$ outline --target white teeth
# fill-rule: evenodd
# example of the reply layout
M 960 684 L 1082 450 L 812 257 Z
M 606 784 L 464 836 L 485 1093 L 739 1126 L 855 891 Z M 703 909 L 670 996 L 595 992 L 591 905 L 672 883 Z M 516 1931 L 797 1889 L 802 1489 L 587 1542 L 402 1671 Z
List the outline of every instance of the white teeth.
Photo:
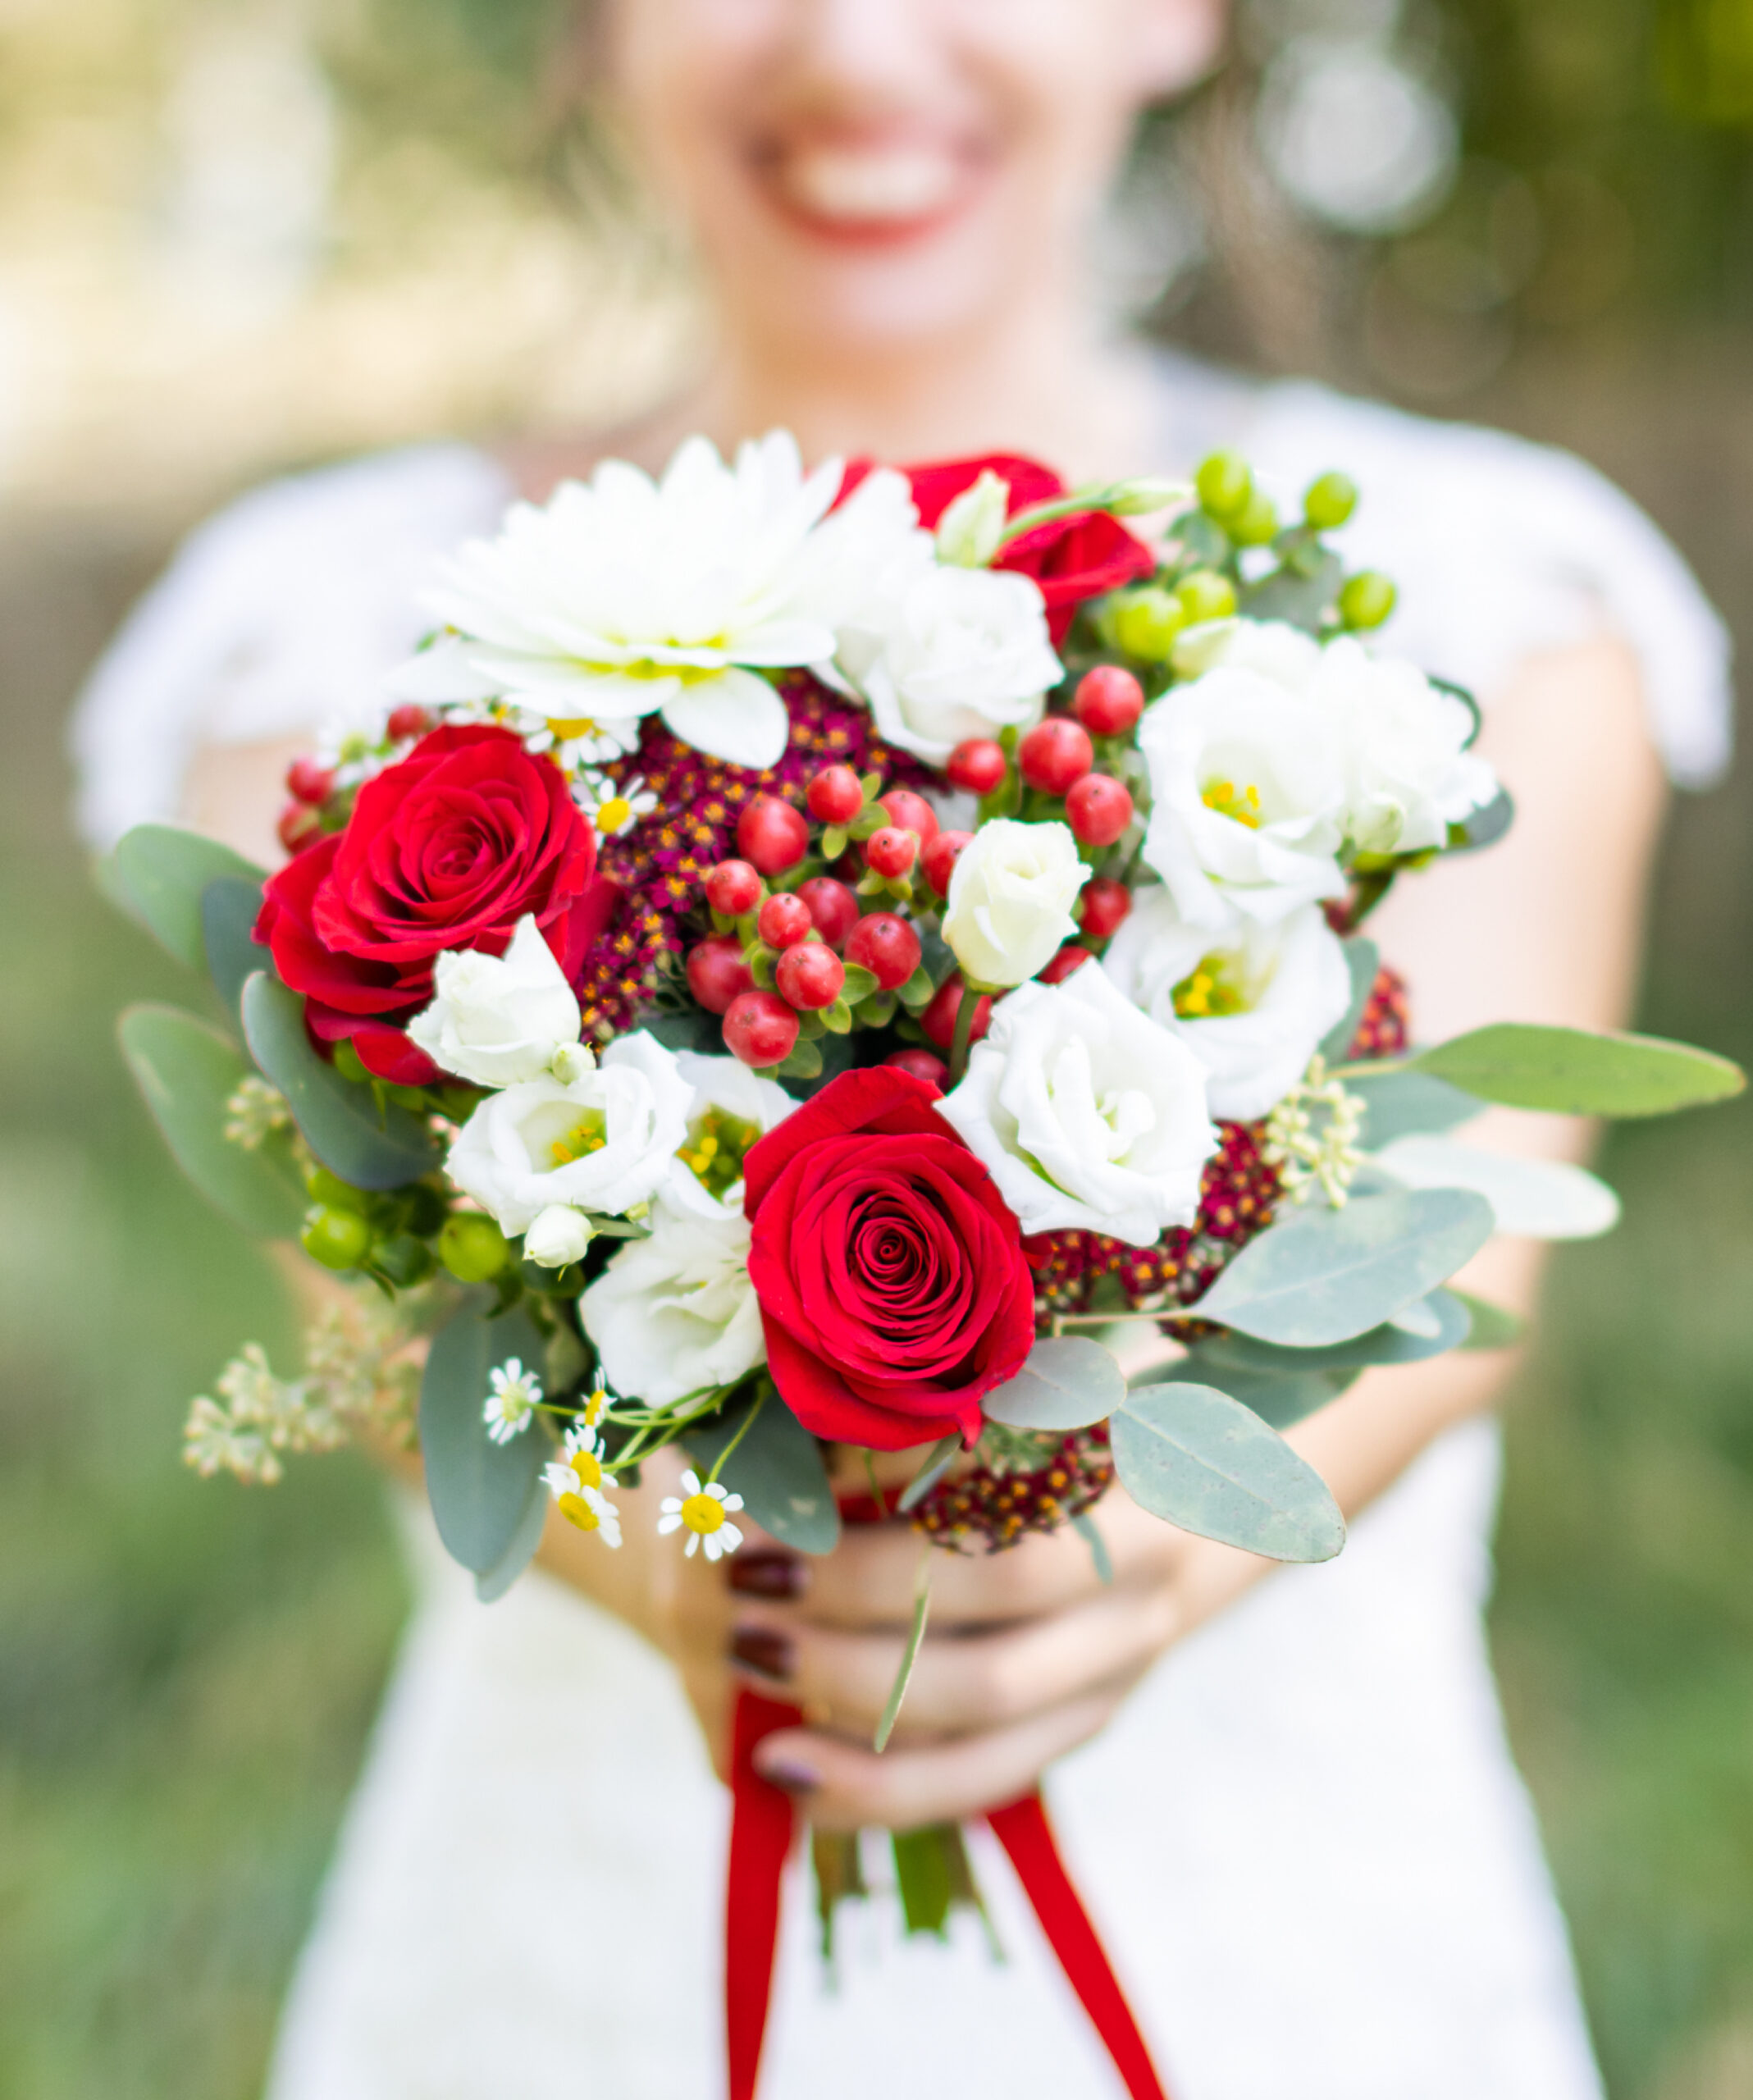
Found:
M 943 150 L 914 147 L 819 147 L 794 151 L 780 162 L 779 183 L 798 207 L 820 218 L 863 223 L 899 221 L 921 217 L 948 204 L 960 186 L 961 173 L 958 160 Z

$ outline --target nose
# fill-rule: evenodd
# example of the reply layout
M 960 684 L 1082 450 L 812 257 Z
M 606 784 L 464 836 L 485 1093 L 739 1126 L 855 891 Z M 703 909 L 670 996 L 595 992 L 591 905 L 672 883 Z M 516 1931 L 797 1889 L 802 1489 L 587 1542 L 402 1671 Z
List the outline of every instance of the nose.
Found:
M 930 80 L 943 40 L 930 29 L 934 7 L 920 0 L 793 0 L 791 57 L 800 74 L 818 94 L 842 100 L 851 94 L 867 100 L 902 99 Z

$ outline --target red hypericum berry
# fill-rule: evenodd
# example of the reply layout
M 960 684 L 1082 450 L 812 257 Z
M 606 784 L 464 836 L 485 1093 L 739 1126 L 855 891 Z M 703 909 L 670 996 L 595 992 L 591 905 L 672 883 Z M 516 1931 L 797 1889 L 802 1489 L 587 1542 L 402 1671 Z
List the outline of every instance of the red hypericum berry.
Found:
M 743 810 L 738 820 L 736 837 L 742 855 L 763 874 L 771 876 L 786 871 L 804 858 L 809 845 L 808 825 L 800 812 L 775 795 L 764 794 L 756 797 Z
M 992 792 L 1002 783 L 1008 770 L 1003 748 L 993 739 L 975 738 L 962 742 L 952 751 L 945 765 L 946 776 L 953 786 L 964 792 L 981 795 Z
M 297 802 L 315 806 L 325 802 L 332 789 L 335 777 L 333 769 L 309 757 L 300 757 L 290 762 L 285 778 L 285 788 Z
M 833 1006 L 844 984 L 845 970 L 842 961 L 824 942 L 805 942 L 787 948 L 779 957 L 775 970 L 775 983 L 781 995 L 792 1007 L 811 1011 Z
M 824 942 L 838 950 L 861 915 L 861 907 L 851 890 L 844 883 L 829 876 L 815 877 L 800 885 L 796 895 L 805 903 Z
M 276 825 L 276 833 L 281 844 L 289 852 L 295 855 L 320 836 L 320 821 L 315 810 L 305 802 L 295 800 L 288 803 L 281 812 Z
M 952 975 L 919 1016 L 920 1025 L 929 1040 L 941 1048 L 948 1051 L 952 1046 L 956 1020 L 965 988 L 959 975 Z M 988 1029 L 992 999 L 982 994 L 976 1006 L 970 1037 L 970 1043 L 979 1040 Z
M 1138 721 L 1144 705 L 1144 691 L 1135 675 L 1121 666 L 1103 664 L 1093 668 L 1082 678 L 1075 692 L 1074 706 L 1078 719 L 1093 736 L 1114 736 L 1125 733 Z
M 1023 779 L 1028 786 L 1052 795 L 1064 795 L 1075 782 L 1092 769 L 1093 753 L 1089 735 L 1080 723 L 1062 716 L 1049 716 L 1024 736 L 1018 749 L 1018 765 Z
M 897 788 L 879 798 L 881 806 L 888 814 L 892 826 L 915 833 L 922 847 L 929 845 L 939 832 L 939 823 L 936 813 L 922 797 L 910 790 Z
M 1104 878 L 1096 878 L 1087 883 L 1081 892 L 1076 917 L 1082 931 L 1092 939 L 1105 940 L 1116 933 L 1131 910 L 1131 896 L 1123 883 Z
M 961 854 L 972 841 L 973 834 L 966 831 L 941 832 L 926 845 L 921 856 L 922 870 L 929 884 L 938 895 L 947 897 L 952 874 Z
M 390 739 L 398 742 L 424 735 L 432 726 L 432 718 L 425 707 L 415 703 L 404 703 L 395 708 L 387 718 L 386 730 Z
M 1069 943 L 1061 948 L 1038 975 L 1039 981 L 1049 985 L 1057 985 L 1090 959 L 1090 951 L 1074 943 Z
M 796 1044 L 800 1025 L 797 1013 L 775 993 L 752 990 L 740 994 L 724 1016 L 722 1032 L 727 1048 L 741 1062 L 761 1069 L 783 1062 Z
M 756 908 L 761 899 L 764 885 L 759 871 L 746 860 L 728 860 L 714 865 L 702 877 L 703 888 L 710 907 L 728 917 L 740 917 Z
M 783 950 L 804 939 L 815 924 L 808 905 L 796 895 L 781 892 L 769 897 L 760 908 L 757 924 L 760 939 L 771 948 Z
M 893 1052 L 883 1061 L 886 1065 L 908 1072 L 942 1092 L 947 1077 L 947 1065 L 933 1052 L 921 1048 L 912 1047 Z
M 918 855 L 919 842 L 913 832 L 888 825 L 872 834 L 865 845 L 865 856 L 868 866 L 885 879 L 896 879 L 908 874 Z
M 710 936 L 697 944 L 688 954 L 685 968 L 691 992 L 698 1004 L 709 1012 L 724 1016 L 738 997 L 754 989 L 754 981 L 740 942 L 732 934 Z
M 911 925 L 897 915 L 884 912 L 869 915 L 859 920 L 848 935 L 845 946 L 846 961 L 870 970 L 883 991 L 895 991 L 907 982 L 919 969 L 922 952 L 918 935 Z
M 1134 806 L 1131 795 L 1124 784 L 1108 775 L 1091 772 L 1075 783 L 1066 797 L 1066 816 L 1074 835 L 1084 843 L 1101 848 L 1114 844 L 1124 833 L 1133 820 Z
M 842 764 L 829 767 L 812 778 L 806 792 L 806 801 L 810 814 L 824 824 L 839 826 L 846 825 L 859 815 L 864 802 L 864 791 L 859 776 L 850 765 Z

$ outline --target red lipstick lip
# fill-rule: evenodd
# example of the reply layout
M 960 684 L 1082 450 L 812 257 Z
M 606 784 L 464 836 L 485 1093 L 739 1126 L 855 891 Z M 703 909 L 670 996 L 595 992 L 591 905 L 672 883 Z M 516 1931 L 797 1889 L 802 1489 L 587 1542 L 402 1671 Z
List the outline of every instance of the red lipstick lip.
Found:
M 754 183 L 771 209 L 787 224 L 825 245 L 865 250 L 895 249 L 927 239 L 963 215 L 974 202 L 987 174 L 989 155 L 961 145 L 953 153 L 961 176 L 951 196 L 943 203 L 911 217 L 874 218 L 865 221 L 819 213 L 798 201 L 779 176 L 787 148 L 765 143 L 748 154 L 746 161 Z M 840 134 L 834 144 L 869 144 L 870 135 Z

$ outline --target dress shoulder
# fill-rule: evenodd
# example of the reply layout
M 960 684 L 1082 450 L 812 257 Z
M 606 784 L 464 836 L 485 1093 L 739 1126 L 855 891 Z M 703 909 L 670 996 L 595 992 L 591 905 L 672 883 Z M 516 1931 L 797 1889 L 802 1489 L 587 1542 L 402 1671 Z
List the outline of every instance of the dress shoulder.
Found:
M 463 445 L 427 445 L 388 452 L 279 479 L 246 493 L 194 530 L 126 619 L 90 674 L 73 713 L 70 743 L 77 778 L 75 823 L 89 843 L 106 847 L 133 823 L 176 816 L 185 768 L 202 743 L 249 743 L 310 731 L 322 724 L 368 719 L 381 702 L 381 679 L 416 641 L 425 623 L 417 599 L 433 556 L 491 524 L 513 493 L 500 468 L 486 454 Z
M 1638 655 L 1654 738 L 1677 783 L 1701 788 L 1719 778 L 1730 757 L 1732 714 L 1729 634 L 1682 558 L 1641 509 L 1598 471 L 1571 453 L 1477 426 L 1436 422 L 1300 381 L 1261 389 L 1245 442 L 1276 492 L 1292 500 L 1316 474 L 1339 466 L 1359 482 L 1363 501 L 1341 541 L 1351 564 L 1381 567 L 1401 586 L 1401 607 L 1387 633 L 1393 648 L 1491 696 L 1522 657 L 1609 631 L 1620 634 Z

